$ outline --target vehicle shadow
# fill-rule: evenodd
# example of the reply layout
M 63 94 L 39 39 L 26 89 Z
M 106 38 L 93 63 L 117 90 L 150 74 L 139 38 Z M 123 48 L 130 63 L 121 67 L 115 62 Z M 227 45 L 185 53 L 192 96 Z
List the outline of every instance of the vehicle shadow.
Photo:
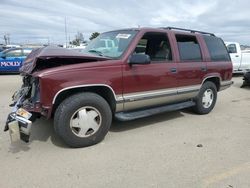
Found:
M 248 90 L 250 88 L 250 84 L 248 85 L 243 86 L 243 80 L 241 82 L 236 82 L 233 85 L 235 87 L 240 89 Z M 243 86 L 243 87 L 242 86 Z
M 233 75 L 231 76 L 236 77 L 243 77 L 244 73 L 233 73 Z
M 56 136 L 53 125 L 53 120 L 47 120 L 44 118 L 40 118 L 35 121 L 32 125 L 30 141 L 29 143 L 23 143 L 23 142 L 15 144 L 11 146 L 10 150 L 12 153 L 16 153 L 20 151 L 27 151 L 30 149 L 30 145 L 37 141 L 43 142 L 47 142 L 51 141 L 55 146 L 67 149 L 70 149 L 61 139 L 57 134 Z M 110 129 L 111 132 L 119 132 L 121 133 L 133 129 L 141 128 L 152 125 L 153 124 L 162 122 L 166 122 L 173 119 L 179 118 L 184 116 L 181 111 L 176 111 L 172 112 L 168 112 L 140 119 L 129 121 L 124 122 L 114 119 Z
M 3 72 L 0 72 L 0 76 L 3 75 L 7 76 L 10 75 L 8 76 L 16 75 L 20 75 L 20 73 L 16 72 L 5 72 L 7 73 Z
M 59 136 L 55 134 L 53 123 L 53 121 L 52 119 L 48 120 L 44 118 L 39 118 L 41 119 L 37 119 L 32 125 L 30 141 L 31 143 L 35 141 L 39 141 L 46 142 L 50 139 L 53 144 L 60 147 L 67 148 L 68 148 L 59 137 Z
M 39 118 L 41 119 L 37 119 L 32 125 L 31 131 L 31 135 L 28 143 L 26 143 L 22 141 L 20 141 L 13 143 L 10 144 L 9 151 L 12 153 L 17 153 L 21 151 L 26 151 L 30 150 L 30 146 L 36 142 L 36 141 L 43 142 L 48 142 L 49 140 L 55 145 L 59 147 L 66 148 L 68 148 L 56 134 L 55 135 L 53 124 L 53 120 L 47 120 L 43 118 Z

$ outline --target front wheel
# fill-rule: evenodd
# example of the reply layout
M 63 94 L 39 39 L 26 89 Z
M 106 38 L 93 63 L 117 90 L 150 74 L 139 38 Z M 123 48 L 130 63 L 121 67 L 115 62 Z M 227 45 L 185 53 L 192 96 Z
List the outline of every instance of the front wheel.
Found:
M 72 147 L 83 147 L 93 145 L 99 142 L 104 138 L 108 131 L 110 127 L 112 119 L 112 113 L 109 104 L 100 96 L 94 93 L 80 93 L 71 96 L 66 99 L 60 104 L 55 113 L 54 121 L 54 125 L 55 131 L 64 141 L 68 145 Z
M 214 83 L 213 82 L 207 81 L 202 86 L 196 99 L 195 100 L 196 104 L 193 108 L 194 111 L 199 114 L 207 114 L 210 112 L 211 112 L 215 105 L 217 98 L 217 89 Z

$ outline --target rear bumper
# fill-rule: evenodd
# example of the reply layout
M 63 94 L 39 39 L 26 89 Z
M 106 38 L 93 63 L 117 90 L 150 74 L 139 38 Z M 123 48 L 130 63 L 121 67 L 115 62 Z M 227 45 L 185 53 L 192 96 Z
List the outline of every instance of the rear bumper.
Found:
M 220 87 L 220 91 L 224 90 L 228 88 L 232 85 L 233 85 L 234 82 L 231 80 L 227 81 L 222 81 Z

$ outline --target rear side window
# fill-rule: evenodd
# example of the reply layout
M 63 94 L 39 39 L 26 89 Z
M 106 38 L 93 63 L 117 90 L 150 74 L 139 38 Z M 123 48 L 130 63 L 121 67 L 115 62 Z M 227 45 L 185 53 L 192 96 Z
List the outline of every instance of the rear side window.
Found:
M 180 60 L 183 61 L 201 61 L 202 59 L 202 57 L 200 47 L 197 40 L 195 36 L 183 35 L 176 35 L 176 38 L 179 51 L 180 56 Z
M 230 61 L 230 58 L 227 50 L 222 40 L 219 38 L 212 36 L 203 36 L 207 46 L 208 50 L 210 54 L 210 57 L 212 61 Z

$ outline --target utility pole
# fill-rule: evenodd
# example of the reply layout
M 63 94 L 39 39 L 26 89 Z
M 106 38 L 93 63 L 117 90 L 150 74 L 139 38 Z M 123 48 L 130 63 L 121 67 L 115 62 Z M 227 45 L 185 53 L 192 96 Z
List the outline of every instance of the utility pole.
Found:
M 47 42 L 49 46 L 50 44 L 50 37 L 47 37 Z
M 67 49 L 67 29 L 66 16 L 65 18 L 65 37 L 66 45 L 65 45 Z
M 7 45 L 7 37 L 5 33 L 4 36 L 5 45 Z
M 10 44 L 10 34 L 8 32 L 7 35 L 8 44 Z
M 4 36 L 5 45 L 11 44 L 10 43 L 10 34 L 9 33 L 5 33 Z

